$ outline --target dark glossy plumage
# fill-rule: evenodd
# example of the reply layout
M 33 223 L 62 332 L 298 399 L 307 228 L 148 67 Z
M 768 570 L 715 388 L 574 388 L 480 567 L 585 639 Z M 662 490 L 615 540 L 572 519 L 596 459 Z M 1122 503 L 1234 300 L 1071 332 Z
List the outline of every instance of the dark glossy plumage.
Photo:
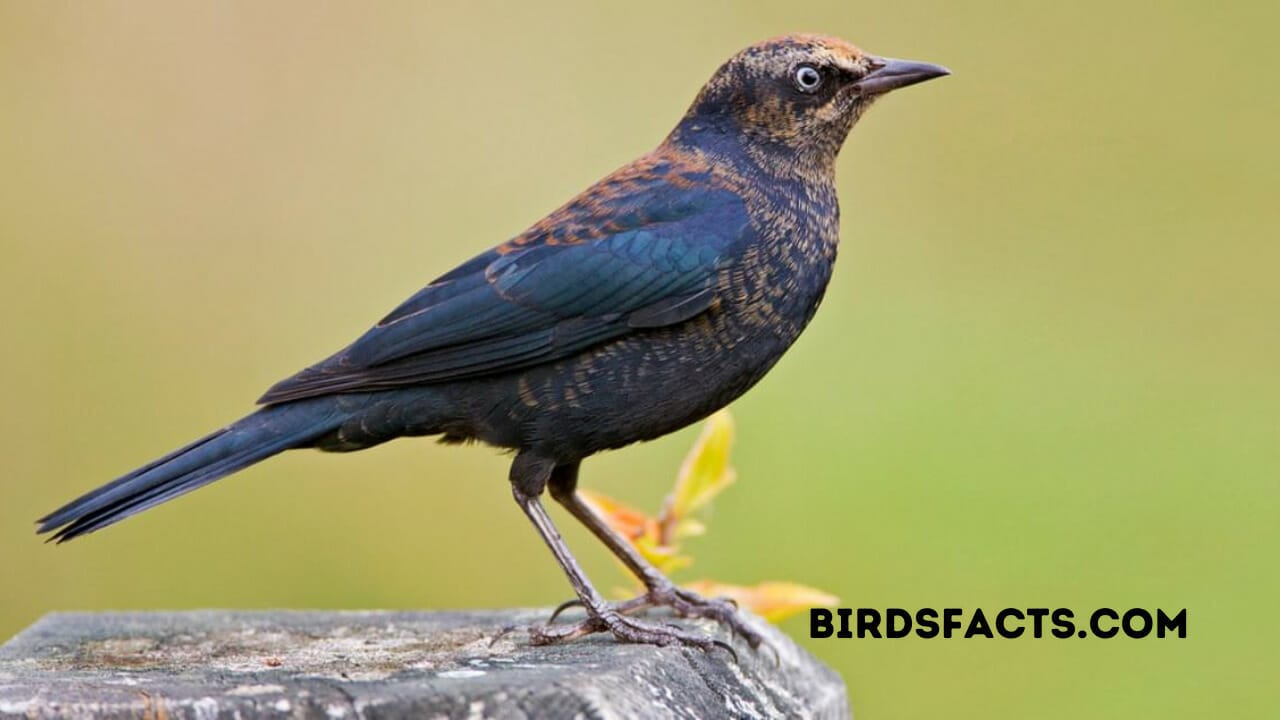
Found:
M 946 73 L 938 67 L 872 57 L 840 40 L 790 35 L 743 50 L 718 70 L 669 137 L 654 151 L 613 173 L 515 238 L 472 259 L 422 289 L 344 350 L 272 387 L 261 399 L 264 409 L 76 500 L 41 520 L 40 530 L 61 541 L 92 532 L 289 448 L 353 451 L 403 436 L 439 435 L 446 441 L 475 440 L 518 451 L 510 476 L 516 498 L 554 552 L 588 610 L 588 621 L 575 630 L 534 634 L 544 642 L 608 628 L 621 639 L 645 642 L 702 642 L 619 617 L 586 582 L 537 501 L 544 488 L 596 533 L 647 584 L 650 601 L 726 620 L 741 634 L 751 636 L 726 608 L 677 590 L 586 509 L 574 492 L 580 460 L 597 452 L 660 436 L 696 421 L 735 399 L 761 378 L 797 338 L 815 312 L 831 274 L 839 232 L 833 163 L 843 140 L 862 112 L 883 92 Z
M 424 288 L 341 353 L 274 386 L 261 401 L 274 403 L 336 392 L 357 392 L 496 375 L 564 358 L 620 336 L 680 323 L 707 310 L 716 299 L 718 274 L 752 240 L 744 199 L 713 179 L 710 172 L 673 152 L 667 157 L 656 155 L 614 174 L 526 233 L 468 262 Z

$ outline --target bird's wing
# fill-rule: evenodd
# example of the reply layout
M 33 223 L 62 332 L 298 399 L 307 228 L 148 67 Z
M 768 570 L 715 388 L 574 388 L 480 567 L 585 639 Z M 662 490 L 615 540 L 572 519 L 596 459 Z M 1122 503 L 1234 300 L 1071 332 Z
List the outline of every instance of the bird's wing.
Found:
M 707 310 L 716 300 L 718 274 L 731 251 L 749 230 L 748 216 L 740 196 L 667 161 L 658 165 L 617 172 L 519 237 L 465 263 L 418 292 L 342 352 L 271 387 L 259 402 L 274 403 L 331 393 L 365 391 L 480 377 L 552 361 L 626 334 L 685 321 Z

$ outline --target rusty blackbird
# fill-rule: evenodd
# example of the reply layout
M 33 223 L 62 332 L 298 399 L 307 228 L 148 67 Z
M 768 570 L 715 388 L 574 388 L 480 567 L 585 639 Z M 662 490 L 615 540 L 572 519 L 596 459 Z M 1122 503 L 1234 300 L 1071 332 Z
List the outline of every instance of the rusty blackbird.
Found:
M 39 521 L 39 531 L 61 542 L 88 534 L 291 448 L 352 452 L 404 436 L 438 436 L 445 442 L 478 441 L 516 452 L 508 477 L 516 500 L 567 575 L 586 614 L 584 621 L 531 628 L 532 642 L 547 643 L 608 631 L 621 641 L 713 647 L 724 643 L 632 614 L 643 607 L 666 606 L 683 615 L 715 618 L 755 646 L 760 638 L 727 602 L 701 597 L 673 585 L 603 521 L 576 493 L 580 462 L 595 453 L 658 437 L 689 425 L 731 402 L 758 382 L 797 338 L 816 311 L 831 275 L 838 242 L 838 207 L 834 176 L 835 158 L 851 128 L 873 102 L 889 91 L 948 74 L 940 66 L 875 56 L 836 38 L 792 34 L 748 47 L 719 67 L 670 134 L 656 149 L 609 175 L 519 235 L 463 263 L 413 295 L 345 349 L 269 388 L 256 412 L 65 504 Z M 544 489 L 589 529 L 641 579 L 648 590 L 633 601 L 611 605 L 591 586 L 539 501 Z

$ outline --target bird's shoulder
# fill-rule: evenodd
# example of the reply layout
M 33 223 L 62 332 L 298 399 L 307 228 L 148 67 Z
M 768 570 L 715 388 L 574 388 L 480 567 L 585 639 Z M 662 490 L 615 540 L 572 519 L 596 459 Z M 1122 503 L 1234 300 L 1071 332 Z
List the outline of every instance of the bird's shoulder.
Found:
M 523 294 L 514 290 L 517 284 L 530 289 L 535 275 L 542 290 L 554 290 L 559 283 L 600 282 L 602 273 L 626 276 L 627 269 L 667 277 L 710 272 L 715 265 L 734 253 L 749 238 L 751 219 L 741 177 L 705 158 L 677 148 L 663 146 L 609 174 L 518 235 L 478 255 L 436 279 L 383 318 L 377 326 L 389 325 L 482 284 L 519 303 Z M 523 297 L 523 304 L 538 304 L 533 297 Z
M 708 158 L 676 147 L 664 145 L 606 176 L 519 235 L 494 249 L 501 254 L 536 245 L 570 245 L 596 241 L 650 225 L 667 224 L 695 218 L 717 210 L 744 211 L 743 180 L 731 171 Z

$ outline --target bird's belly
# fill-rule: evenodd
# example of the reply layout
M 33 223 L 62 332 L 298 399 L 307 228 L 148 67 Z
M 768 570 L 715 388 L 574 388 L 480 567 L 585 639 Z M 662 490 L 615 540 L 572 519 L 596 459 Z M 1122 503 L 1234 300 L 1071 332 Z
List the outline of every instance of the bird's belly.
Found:
M 491 427 L 502 429 L 503 445 L 537 448 L 555 457 L 573 459 L 661 436 L 698 421 L 742 395 L 768 372 L 801 332 L 821 294 L 809 300 L 794 296 L 785 318 L 753 308 L 730 308 L 675 326 L 633 335 L 570 359 L 526 371 L 514 377 L 516 399 L 499 408 Z

